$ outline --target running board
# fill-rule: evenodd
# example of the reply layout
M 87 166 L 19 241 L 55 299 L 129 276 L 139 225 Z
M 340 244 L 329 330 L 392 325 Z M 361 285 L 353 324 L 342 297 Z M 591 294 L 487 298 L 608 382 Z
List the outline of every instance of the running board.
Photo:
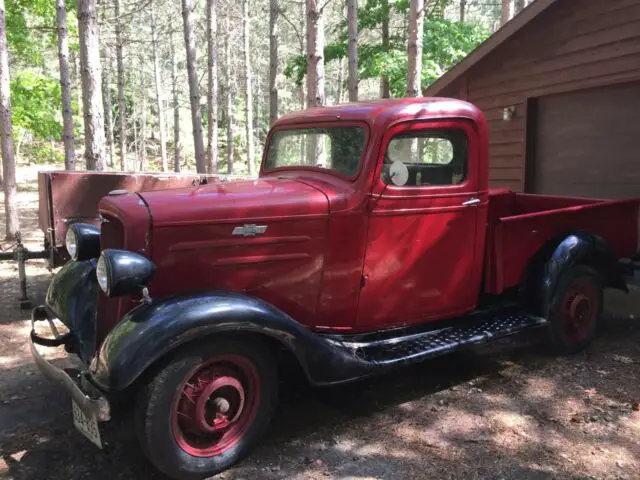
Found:
M 429 331 L 408 333 L 380 338 L 368 339 L 366 335 L 350 338 L 346 336 L 329 339 L 331 343 L 363 361 L 378 366 L 391 366 L 395 364 L 412 363 L 449 353 L 466 346 L 481 344 L 533 329 L 539 328 L 549 324 L 546 319 L 518 311 L 511 310 L 507 312 L 494 312 L 482 315 L 473 315 L 459 320 L 447 327 Z

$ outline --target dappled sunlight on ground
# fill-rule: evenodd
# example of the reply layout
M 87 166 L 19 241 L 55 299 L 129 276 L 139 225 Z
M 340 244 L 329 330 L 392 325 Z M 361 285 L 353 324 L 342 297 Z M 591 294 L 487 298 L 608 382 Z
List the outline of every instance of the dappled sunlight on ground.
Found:
M 633 410 L 640 397 L 640 290 L 626 296 L 615 292 L 607 293 L 607 321 L 595 344 L 585 352 L 571 357 L 554 357 L 537 342 L 509 341 L 469 352 L 442 358 L 385 376 L 338 388 L 314 389 L 299 379 L 284 381 L 279 407 L 268 434 L 252 456 L 215 480 L 435 479 L 512 479 L 516 480 L 596 478 L 637 480 L 640 476 L 640 412 Z M 69 396 L 43 378 L 33 365 L 26 340 L 30 329 L 29 313 L 18 310 L 17 270 L 14 265 L 0 261 L 0 478 L 19 480 L 45 479 L 52 480 L 154 480 L 162 478 L 151 469 L 136 443 L 130 415 L 122 414 L 103 428 L 106 451 L 100 452 L 72 428 Z M 32 183 L 20 186 L 20 202 L 26 206 L 24 217 L 31 249 L 38 247 L 42 237 L 36 226 L 36 192 L 33 187 L 34 174 L 27 172 Z M 35 303 L 43 299 L 50 277 L 43 261 L 28 262 L 29 292 Z M 41 348 L 41 352 L 60 366 L 71 365 L 61 349 Z

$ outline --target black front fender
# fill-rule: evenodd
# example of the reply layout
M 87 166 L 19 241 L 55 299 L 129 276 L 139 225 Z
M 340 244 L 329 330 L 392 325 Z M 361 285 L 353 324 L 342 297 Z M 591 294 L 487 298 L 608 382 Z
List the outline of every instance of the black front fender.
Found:
M 91 366 L 92 380 L 105 391 L 119 392 L 127 388 L 150 366 L 173 349 L 188 342 L 216 333 L 228 332 L 247 332 L 261 334 L 277 340 L 295 355 L 311 382 L 318 385 L 339 383 L 368 375 L 372 369 L 372 364 L 359 359 L 320 335 L 315 334 L 278 309 L 258 299 L 235 293 L 222 292 L 190 296 L 169 298 L 147 305 L 140 305 L 125 315 L 107 336 Z
M 74 350 L 84 362 L 89 363 L 95 352 L 96 340 L 96 322 L 97 284 L 95 273 L 96 259 L 84 261 L 72 261 L 67 263 L 59 272 L 54 275 L 47 292 L 46 301 L 47 308 L 71 330 L 74 340 Z

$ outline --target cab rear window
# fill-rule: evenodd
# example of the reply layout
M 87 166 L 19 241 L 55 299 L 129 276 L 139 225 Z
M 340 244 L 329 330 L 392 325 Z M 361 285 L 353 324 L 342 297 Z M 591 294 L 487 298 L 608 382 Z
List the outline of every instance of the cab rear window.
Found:
M 398 184 L 398 178 L 402 179 L 401 186 L 458 185 L 466 179 L 467 159 L 467 139 L 464 132 L 457 130 L 439 131 L 413 132 L 396 136 L 389 141 L 385 154 L 382 174 L 383 182 Z M 393 178 L 393 173 L 402 173 Z

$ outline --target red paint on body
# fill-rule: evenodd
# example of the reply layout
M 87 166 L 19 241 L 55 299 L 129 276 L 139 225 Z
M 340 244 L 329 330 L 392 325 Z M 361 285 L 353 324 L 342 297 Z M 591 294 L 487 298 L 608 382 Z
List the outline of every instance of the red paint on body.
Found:
M 309 328 L 327 331 L 373 331 L 397 326 L 439 320 L 474 310 L 481 290 L 495 294 L 519 283 L 531 257 L 553 237 L 581 228 L 605 237 L 620 257 L 636 252 L 638 233 L 638 201 L 614 202 L 517 194 L 507 191 L 488 192 L 488 132 L 483 114 L 471 104 L 451 99 L 419 99 L 390 100 L 319 108 L 286 115 L 277 121 L 267 139 L 267 147 L 274 131 L 311 127 L 361 125 L 368 131 L 361 164 L 353 178 L 312 166 L 285 167 L 266 171 L 264 162 L 258 180 L 226 182 L 191 188 L 104 198 L 99 208 L 103 214 L 117 218 L 111 228 L 122 221 L 124 236 L 108 246 L 141 251 L 150 256 L 159 268 L 149 290 L 154 299 L 176 294 L 220 289 L 245 292 L 273 304 Z M 466 179 L 458 185 L 385 186 L 380 179 L 384 150 L 393 135 L 420 130 L 459 130 L 467 136 L 468 168 Z M 100 339 L 132 304 L 132 299 L 101 300 L 101 316 Z M 267 226 L 265 233 L 247 237 L 233 234 L 235 228 L 247 225 Z M 477 206 L 462 205 L 472 199 L 479 199 Z

